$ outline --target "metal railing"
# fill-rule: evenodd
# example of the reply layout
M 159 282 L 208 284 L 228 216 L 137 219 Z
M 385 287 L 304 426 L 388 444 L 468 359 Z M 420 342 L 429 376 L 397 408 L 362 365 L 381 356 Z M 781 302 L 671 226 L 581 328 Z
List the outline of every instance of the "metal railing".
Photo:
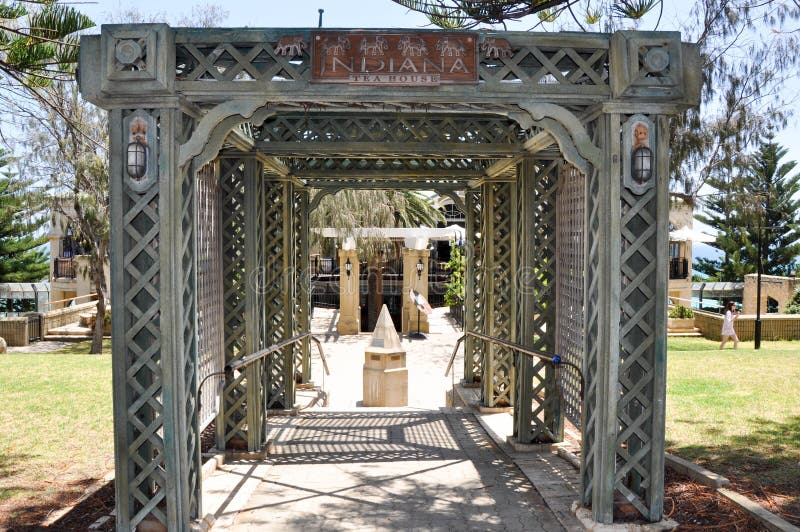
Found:
M 83 299 L 89 299 L 87 303 L 97 299 L 97 293 L 90 293 L 92 294 L 87 294 L 70 298 L 54 301 L 47 302 L 42 305 L 45 306 L 52 306 L 58 304 L 65 304 L 62 306 L 67 307 L 73 303 L 77 304 L 77 301 Z M 108 297 L 106 300 L 106 305 L 110 305 L 110 300 Z
M 688 278 L 688 274 L 689 270 L 688 265 L 688 258 L 671 258 L 669 265 L 669 279 L 684 279 Z
M 545 353 L 541 351 L 499 338 L 471 331 L 466 331 L 457 341 L 455 345 L 445 372 L 445 377 L 449 375 L 459 348 L 467 336 L 472 336 L 481 340 L 494 343 L 511 349 L 532 358 L 539 358 L 552 364 L 556 373 L 555 377 L 557 389 L 560 389 L 559 380 L 559 371 L 561 366 L 569 367 L 575 370 L 580 378 L 580 400 L 583 401 L 584 395 L 585 380 L 581 369 L 576 365 L 563 360 L 559 355 L 553 355 Z M 455 385 L 454 381 L 455 373 L 453 370 L 453 393 L 455 393 Z
M 53 270 L 54 278 L 65 278 L 74 279 L 76 276 L 76 271 L 74 261 L 72 258 L 55 258 Z
M 42 317 L 40 313 L 27 315 L 28 321 L 27 325 L 28 331 L 28 340 L 33 341 L 42 340 Z
M 208 379 L 225 375 L 233 379 L 233 372 L 241 369 L 252 363 L 280 350 L 303 340 L 309 337 L 317 346 L 318 350 L 325 374 L 330 377 L 330 373 L 324 353 L 322 342 L 310 332 L 306 332 L 274 344 L 271 346 L 240 358 L 225 365 L 224 370 L 208 374 L 203 378 L 198 387 L 196 396 L 199 411 L 202 388 Z

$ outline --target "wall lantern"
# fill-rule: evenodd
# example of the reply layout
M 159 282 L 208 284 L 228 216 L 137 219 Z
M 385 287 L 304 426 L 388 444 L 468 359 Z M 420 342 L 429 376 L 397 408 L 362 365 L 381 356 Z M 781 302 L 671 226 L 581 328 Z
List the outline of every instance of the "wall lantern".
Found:
M 144 177 L 147 171 L 147 164 L 148 150 L 147 146 L 138 135 L 129 143 L 127 149 L 127 173 L 132 178 L 138 180 Z
M 346 276 L 347 274 L 348 279 L 350 278 L 352 271 L 352 264 L 349 257 L 348 256 L 345 266 Z
M 422 260 L 421 257 L 416 265 L 418 280 L 421 280 L 421 276 L 424 269 L 424 265 Z
M 622 147 L 623 177 L 623 185 L 633 193 L 639 196 L 654 187 L 657 179 L 655 154 L 656 140 L 656 130 L 653 122 L 648 116 L 637 114 L 628 119 L 623 125 L 623 143 Z
M 639 184 L 643 184 L 651 178 L 652 174 L 652 152 L 650 148 L 645 146 L 641 146 L 633 150 L 631 164 L 633 180 Z
M 157 157 L 152 147 L 156 145 L 156 133 L 157 127 L 154 117 L 143 110 L 136 110 L 122 122 L 126 132 L 127 142 L 125 165 L 126 183 L 131 189 L 138 193 L 144 193 L 156 184 L 158 175 L 157 164 Z

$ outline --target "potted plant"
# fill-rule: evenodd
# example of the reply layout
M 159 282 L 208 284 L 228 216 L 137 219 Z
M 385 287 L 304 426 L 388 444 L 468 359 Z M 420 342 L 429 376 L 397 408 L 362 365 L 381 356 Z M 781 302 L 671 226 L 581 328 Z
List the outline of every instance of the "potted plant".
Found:
M 668 316 L 667 329 L 685 330 L 694 328 L 694 315 L 692 309 L 679 304 L 669 310 Z

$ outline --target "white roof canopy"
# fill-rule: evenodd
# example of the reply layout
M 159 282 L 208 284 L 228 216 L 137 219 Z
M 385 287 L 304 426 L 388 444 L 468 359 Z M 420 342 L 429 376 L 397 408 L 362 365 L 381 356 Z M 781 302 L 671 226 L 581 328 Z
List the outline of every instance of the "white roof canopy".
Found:
M 702 232 L 689 227 L 682 227 L 682 228 L 669 232 L 669 241 L 687 241 L 708 243 L 716 241 L 716 237 Z
M 443 240 L 462 239 L 466 236 L 464 228 L 457 225 L 452 225 L 445 228 L 431 228 L 427 227 L 409 228 L 383 227 L 358 228 L 353 231 L 355 238 L 362 238 L 373 237 L 393 239 L 416 239 Z M 349 236 L 346 231 L 328 227 L 324 228 L 312 228 L 313 231 L 326 238 L 341 238 L 344 236 Z

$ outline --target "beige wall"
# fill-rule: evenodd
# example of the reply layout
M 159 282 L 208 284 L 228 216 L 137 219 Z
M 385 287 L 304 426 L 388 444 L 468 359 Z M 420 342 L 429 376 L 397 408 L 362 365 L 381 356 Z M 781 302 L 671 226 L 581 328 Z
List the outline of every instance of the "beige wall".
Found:
M 800 315 L 787 315 L 769 314 L 761 317 L 762 327 L 762 340 L 800 340 Z M 720 341 L 723 315 L 694 310 L 694 325 L 701 330 L 704 337 L 710 339 Z M 755 328 L 755 315 L 747 315 L 741 314 L 734 322 L 734 328 L 740 341 L 753 340 Z
M 66 221 L 60 214 L 54 213 L 51 223 L 50 240 L 50 270 L 51 290 L 50 301 L 58 301 L 72 297 L 78 297 L 94 293 L 94 286 L 87 273 L 88 260 L 86 256 L 79 256 L 75 258 L 75 278 L 55 278 L 54 259 L 59 258 L 61 253 L 61 240 L 65 233 Z M 104 267 L 108 291 L 110 297 L 110 267 L 107 261 Z M 64 305 L 55 305 L 51 308 L 59 308 Z
M 688 259 L 688 275 L 686 279 L 670 279 L 668 282 L 668 294 L 675 304 L 680 304 L 690 308 L 692 292 L 691 286 L 692 270 L 692 241 L 681 242 L 684 248 L 684 252 L 683 256 Z M 673 199 L 670 203 L 669 221 L 675 229 L 686 227 L 693 228 L 693 209 L 680 200 Z
M 783 312 L 787 303 L 796 289 L 800 288 L 800 278 L 787 277 L 767 275 L 761 275 L 761 293 L 760 310 L 763 315 L 767 312 L 767 299 L 770 297 L 778 301 L 779 307 L 779 314 Z M 742 312 L 745 314 L 756 314 L 757 284 L 757 274 L 749 274 L 745 276 L 743 296 L 743 308 Z

